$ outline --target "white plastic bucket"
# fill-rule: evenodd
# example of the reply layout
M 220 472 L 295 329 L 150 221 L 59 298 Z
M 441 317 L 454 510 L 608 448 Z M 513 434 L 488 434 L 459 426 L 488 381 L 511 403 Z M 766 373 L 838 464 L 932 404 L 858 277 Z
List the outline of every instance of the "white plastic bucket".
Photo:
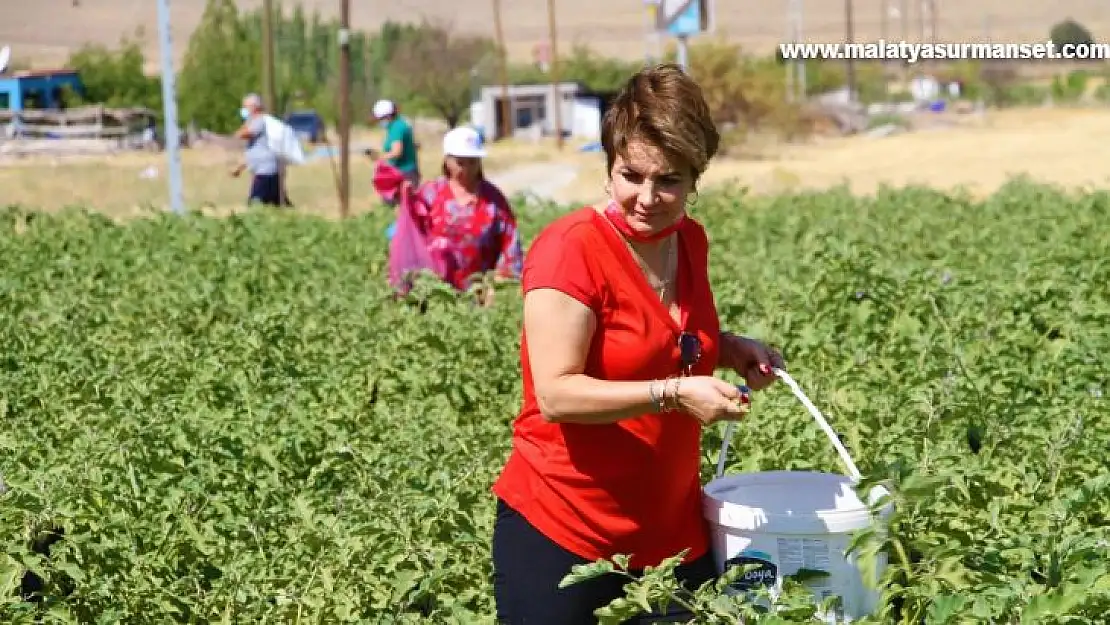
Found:
M 776 369 L 775 374 L 788 385 L 829 437 L 849 472 L 849 476 L 816 472 L 774 471 L 723 476 L 723 471 L 734 424 L 730 422 L 726 429 L 715 479 L 704 487 L 703 511 L 711 530 L 711 545 L 719 574 L 735 565 L 755 564 L 759 567 L 745 575 L 732 587 L 731 592 L 744 592 L 760 586 L 770 587 L 772 594 L 781 592 L 784 578 L 803 568 L 828 572 L 828 576 L 805 582 L 821 600 L 833 595 L 841 599 L 836 614 L 822 617 L 834 622 L 850 622 L 874 612 L 879 592 L 865 584 L 854 558 L 845 553 L 854 532 L 869 527 L 873 521 L 869 506 L 856 495 L 854 485 L 861 477 L 853 461 L 823 417 L 786 372 Z M 889 493 L 879 485 L 869 492 L 870 504 Z M 877 574 L 881 575 L 886 562 L 880 557 Z M 888 503 L 883 509 L 884 515 L 892 509 Z

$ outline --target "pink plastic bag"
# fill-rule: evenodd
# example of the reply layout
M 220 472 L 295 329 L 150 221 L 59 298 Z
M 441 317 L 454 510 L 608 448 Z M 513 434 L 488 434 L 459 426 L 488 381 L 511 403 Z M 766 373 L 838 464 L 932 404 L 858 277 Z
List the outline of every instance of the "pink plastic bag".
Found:
M 390 242 L 389 257 L 389 279 L 391 287 L 402 293 L 406 293 L 411 289 L 412 283 L 409 273 L 427 269 L 442 278 L 447 272 L 441 257 L 430 250 L 425 237 L 418 227 L 413 215 L 415 199 L 408 188 L 400 190 L 400 201 L 396 208 L 396 226 Z
M 392 205 L 398 197 L 403 183 L 405 179 L 404 175 L 400 170 L 384 161 L 379 160 L 376 164 L 372 181 L 372 185 L 384 202 Z

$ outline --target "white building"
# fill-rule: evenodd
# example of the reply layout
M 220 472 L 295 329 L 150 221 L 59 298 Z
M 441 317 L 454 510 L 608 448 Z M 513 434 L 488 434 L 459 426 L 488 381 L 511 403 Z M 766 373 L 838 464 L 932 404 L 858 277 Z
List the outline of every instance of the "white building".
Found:
M 566 82 L 554 86 L 550 84 L 522 85 L 507 85 L 512 136 L 534 137 L 554 136 L 554 105 L 556 89 L 561 97 L 561 124 L 564 136 L 593 140 L 600 139 L 600 125 L 604 102 L 603 96 L 586 92 L 578 83 Z M 502 98 L 502 87 L 496 86 L 482 86 L 470 107 L 471 122 L 483 135 L 487 141 L 501 138 Z

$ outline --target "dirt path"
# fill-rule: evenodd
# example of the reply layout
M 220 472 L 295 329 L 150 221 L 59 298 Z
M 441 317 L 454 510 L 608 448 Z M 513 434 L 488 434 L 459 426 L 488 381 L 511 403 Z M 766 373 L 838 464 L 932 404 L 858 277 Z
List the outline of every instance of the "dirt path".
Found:
M 579 176 L 579 167 L 573 163 L 561 162 L 543 162 L 512 167 L 498 172 L 493 172 L 488 176 L 492 182 L 498 185 L 507 196 L 523 193 L 544 200 L 558 200 L 561 191 L 573 183 Z

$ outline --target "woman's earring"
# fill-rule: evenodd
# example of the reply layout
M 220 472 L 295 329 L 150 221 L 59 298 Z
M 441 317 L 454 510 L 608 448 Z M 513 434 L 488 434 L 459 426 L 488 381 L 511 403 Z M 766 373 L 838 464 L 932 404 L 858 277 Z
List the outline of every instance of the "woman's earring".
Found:
M 692 207 L 696 205 L 699 198 L 701 194 L 696 190 L 694 190 L 691 200 L 688 196 L 686 203 L 687 207 Z

